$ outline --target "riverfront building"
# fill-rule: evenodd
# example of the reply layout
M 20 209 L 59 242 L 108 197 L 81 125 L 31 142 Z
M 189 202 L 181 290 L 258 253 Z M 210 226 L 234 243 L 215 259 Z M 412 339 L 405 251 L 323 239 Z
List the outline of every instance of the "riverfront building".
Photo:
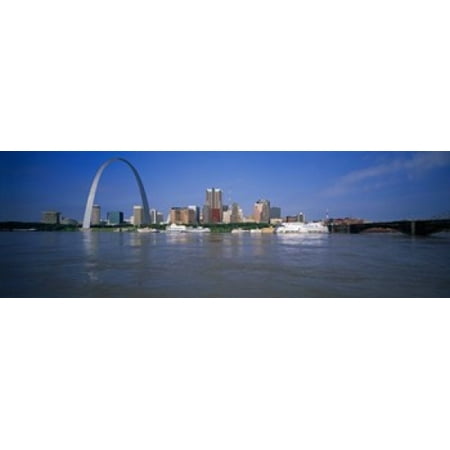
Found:
M 101 209 L 100 205 L 93 205 L 92 210 L 91 221 L 91 225 L 100 225 L 101 219 Z
M 61 217 L 61 213 L 60 212 L 52 211 L 45 211 L 43 212 L 42 213 L 41 222 L 45 224 L 60 224 Z
M 239 223 L 243 222 L 243 212 L 242 210 L 237 203 L 233 203 L 231 209 L 231 213 L 230 222 L 233 223 Z
M 140 226 L 144 224 L 144 210 L 142 206 L 140 205 L 135 205 L 133 208 L 133 225 L 138 226 Z
M 182 225 L 193 225 L 197 224 L 196 217 L 196 213 L 193 209 L 186 207 L 173 207 L 170 211 L 169 221 L 171 224 Z
M 222 189 L 211 188 L 206 190 L 206 201 L 203 210 L 203 223 L 221 223 L 223 220 L 223 212 L 222 193 Z
M 113 211 L 107 213 L 107 221 L 108 225 L 119 225 L 123 223 L 124 223 L 124 216 L 123 212 L 119 211 Z
M 270 207 L 270 219 L 281 219 L 281 208 L 279 207 Z
M 256 223 L 269 223 L 270 221 L 270 201 L 266 200 L 258 200 L 254 205 L 253 213 L 253 217 Z
M 197 224 L 201 223 L 200 222 L 200 207 L 195 205 L 189 205 L 188 208 L 194 212 L 195 222 Z
M 160 212 L 155 209 L 150 209 L 150 224 L 160 224 L 164 222 L 164 218 L 163 213 Z
M 70 218 L 63 217 L 65 218 L 61 218 L 61 222 L 59 222 L 63 225 L 76 226 L 78 226 L 78 221 L 74 219 Z
M 227 210 L 223 211 L 223 222 L 224 224 L 228 224 L 231 223 L 231 219 L 232 211 L 231 209 L 225 209 Z

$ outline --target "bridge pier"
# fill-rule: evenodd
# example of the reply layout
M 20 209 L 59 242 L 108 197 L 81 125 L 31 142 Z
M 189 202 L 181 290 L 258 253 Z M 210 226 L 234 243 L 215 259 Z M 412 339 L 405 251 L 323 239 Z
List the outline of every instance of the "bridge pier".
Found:
M 415 236 L 416 232 L 416 223 L 415 221 L 411 221 L 410 224 L 410 232 L 411 236 Z

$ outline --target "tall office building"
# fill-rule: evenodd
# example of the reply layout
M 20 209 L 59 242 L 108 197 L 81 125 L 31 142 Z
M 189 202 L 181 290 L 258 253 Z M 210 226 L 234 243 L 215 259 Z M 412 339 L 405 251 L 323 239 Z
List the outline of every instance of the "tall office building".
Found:
M 239 223 L 243 221 L 242 212 L 242 211 L 237 203 L 233 203 L 231 209 L 230 223 Z
M 140 205 L 135 205 L 133 208 L 133 225 L 138 226 L 139 226 L 143 225 L 144 221 L 144 210 L 142 206 Z
M 41 222 L 47 224 L 60 224 L 61 217 L 61 213 L 60 212 L 52 211 L 43 211 L 42 214 Z
M 107 215 L 107 221 L 108 225 L 119 225 L 123 223 L 124 223 L 124 216 L 123 212 L 119 211 L 114 211 L 112 212 L 108 212 Z
M 269 223 L 270 221 L 270 201 L 266 200 L 258 200 L 254 205 L 253 213 L 253 217 L 256 223 Z
M 100 205 L 93 205 L 92 210 L 91 221 L 91 225 L 100 225 L 101 219 L 101 210 Z
M 222 193 L 221 189 L 212 188 L 206 190 L 206 201 L 203 210 L 203 223 L 219 223 L 223 221 L 223 214 Z
M 150 224 L 160 224 L 164 222 L 164 218 L 163 214 L 155 209 L 150 209 Z
M 157 222 L 157 210 L 155 209 L 150 209 L 149 214 L 150 212 L 150 224 L 156 224 Z

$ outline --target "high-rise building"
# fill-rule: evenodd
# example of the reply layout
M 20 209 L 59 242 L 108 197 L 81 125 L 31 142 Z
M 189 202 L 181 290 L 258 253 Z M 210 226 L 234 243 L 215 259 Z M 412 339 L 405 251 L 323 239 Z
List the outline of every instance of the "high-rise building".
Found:
M 201 223 L 200 222 L 200 207 L 199 207 L 195 205 L 189 205 L 188 208 L 194 212 L 195 222 L 197 224 Z
M 93 205 L 92 209 L 91 220 L 91 225 L 100 225 L 101 219 L 101 210 L 100 205 Z
M 280 219 L 281 217 L 281 208 L 279 207 L 270 207 L 270 219 Z
M 155 209 L 150 209 L 150 224 L 160 224 L 164 222 L 164 218 L 163 214 Z
M 195 225 L 196 223 L 195 210 L 191 209 L 187 207 L 172 207 L 170 211 L 170 215 L 169 222 L 172 224 L 182 225 L 180 224 L 189 225 Z
M 140 205 L 135 205 L 133 208 L 133 225 L 138 226 L 140 226 L 144 224 L 144 210 L 142 206 Z
M 61 213 L 56 211 L 43 211 L 42 214 L 41 222 L 47 224 L 60 224 L 61 217 Z
M 203 223 L 219 223 L 223 221 L 223 214 L 222 193 L 222 189 L 211 188 L 206 190 L 206 201 L 203 210 Z
M 156 224 L 157 222 L 156 218 L 157 214 L 157 210 L 155 209 L 150 209 L 149 213 L 150 215 L 150 224 Z
M 253 213 L 253 217 L 256 223 L 269 223 L 270 221 L 270 201 L 266 200 L 258 200 L 254 205 Z
M 108 225 L 119 225 L 123 223 L 124 223 L 124 216 L 123 212 L 119 211 L 113 211 L 107 213 L 107 221 Z
M 231 209 L 230 223 L 239 223 L 243 221 L 242 212 L 242 211 L 237 203 L 233 203 Z

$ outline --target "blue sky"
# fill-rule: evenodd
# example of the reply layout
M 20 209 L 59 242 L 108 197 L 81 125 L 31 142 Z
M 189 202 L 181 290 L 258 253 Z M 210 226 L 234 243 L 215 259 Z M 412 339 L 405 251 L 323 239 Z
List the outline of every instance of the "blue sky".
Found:
M 93 151 L 63 152 L 0 152 L 0 193 L 1 199 L 0 220 L 38 221 L 43 210 L 59 210 L 64 216 L 81 220 L 90 185 L 97 169 L 107 159 L 120 156 L 128 160 L 137 168 L 146 189 L 150 207 L 158 209 L 166 215 L 172 206 L 203 205 L 206 187 L 217 187 L 223 190 L 225 203 L 238 202 L 246 214 L 250 214 L 254 202 L 261 198 L 270 199 L 272 206 L 281 206 L 283 215 L 292 215 L 301 211 L 310 219 L 324 218 L 328 209 L 330 217 L 350 216 L 376 220 L 386 220 L 404 218 L 426 218 L 450 212 L 450 152 L 284 152 L 280 151 L 180 152 L 158 151 L 140 152 L 99 152 Z M 131 215 L 133 204 L 140 204 L 139 192 L 132 173 L 124 163 L 116 162 L 106 169 L 101 179 L 95 202 L 102 206 L 102 217 L 110 210 L 122 210 L 126 216 Z

